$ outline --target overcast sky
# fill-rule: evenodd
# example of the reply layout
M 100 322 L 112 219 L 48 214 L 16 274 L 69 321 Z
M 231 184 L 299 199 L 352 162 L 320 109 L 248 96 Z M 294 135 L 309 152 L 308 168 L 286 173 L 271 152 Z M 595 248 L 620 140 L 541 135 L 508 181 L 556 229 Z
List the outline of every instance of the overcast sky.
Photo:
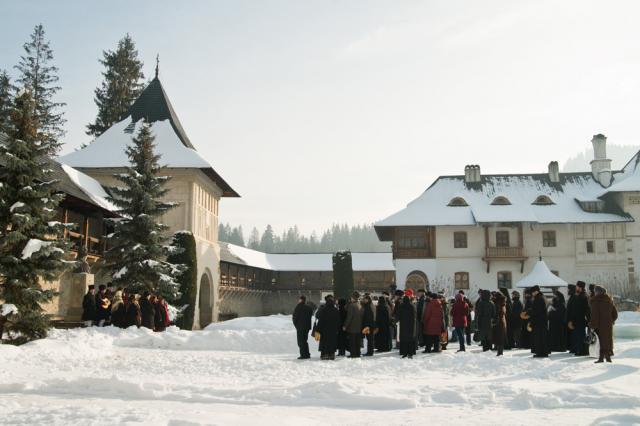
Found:
M 3 2 L 0 53 L 0 68 L 12 68 L 35 24 L 43 22 L 59 67 L 68 122 L 65 153 L 88 141 L 83 129 L 96 115 L 92 92 L 101 80 L 99 60 L 103 49 L 112 49 L 127 31 L 136 42 L 148 77 L 153 75 L 155 54 L 160 53 L 160 77 L 193 144 L 243 198 L 223 200 L 221 220 L 244 226 L 246 235 L 253 225 L 262 230 L 268 222 L 278 230 L 297 223 L 303 231 L 321 230 L 334 222 L 371 223 L 400 209 L 426 189 L 439 174 L 462 174 L 465 164 L 480 164 L 483 173 L 545 172 L 549 160 L 563 161 L 588 147 L 593 134 L 602 132 L 620 146 L 640 143 L 640 4 L 636 1 L 386 1 L 115 1 L 103 2 L 69 1 L 60 2 L 30 1 Z

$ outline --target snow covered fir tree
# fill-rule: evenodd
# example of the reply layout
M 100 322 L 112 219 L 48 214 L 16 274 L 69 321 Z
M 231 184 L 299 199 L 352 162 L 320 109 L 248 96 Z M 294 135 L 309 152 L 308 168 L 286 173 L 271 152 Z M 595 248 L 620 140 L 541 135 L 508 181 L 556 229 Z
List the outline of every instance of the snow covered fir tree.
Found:
M 120 208 L 121 218 L 112 221 L 115 230 L 108 238 L 111 247 L 105 254 L 106 267 L 110 270 L 114 285 L 125 287 L 140 294 L 146 291 L 162 296 L 169 300 L 174 300 L 178 297 L 179 287 L 176 277 L 182 270 L 182 266 L 167 262 L 167 256 L 177 249 L 168 243 L 167 233 L 168 227 L 157 220 L 177 204 L 161 200 L 169 190 L 164 186 L 170 178 L 166 176 L 159 176 L 161 156 L 155 153 L 154 137 L 150 125 L 145 119 L 138 123 L 139 128 L 126 152 L 132 164 L 125 173 L 113 175 L 123 186 L 110 187 L 112 195 L 111 201 Z
M 9 136 L 6 144 L 0 146 L 0 183 L 0 230 L 0 297 L 5 303 L 15 305 L 19 313 L 4 327 L 10 341 L 19 343 L 46 336 L 49 325 L 48 316 L 43 312 L 42 305 L 49 301 L 53 295 L 53 291 L 43 289 L 42 280 L 54 281 L 69 264 L 63 259 L 68 246 L 62 238 L 65 225 L 55 220 L 57 206 L 62 197 L 55 189 L 56 181 L 51 179 L 51 155 L 54 151 L 48 137 L 42 137 L 42 129 L 38 125 L 35 103 L 29 90 L 22 89 L 15 98 L 9 123 Z

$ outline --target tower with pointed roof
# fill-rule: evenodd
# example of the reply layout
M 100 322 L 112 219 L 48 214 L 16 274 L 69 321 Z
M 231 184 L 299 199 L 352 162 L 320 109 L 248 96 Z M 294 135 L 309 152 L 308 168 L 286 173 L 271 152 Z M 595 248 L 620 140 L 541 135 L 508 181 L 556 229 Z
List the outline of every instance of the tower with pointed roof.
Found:
M 61 157 L 60 161 L 78 169 L 96 179 L 106 186 L 115 186 L 117 182 L 112 175 L 122 172 L 129 163 L 125 150 L 144 118 L 151 124 L 155 139 L 157 153 L 161 155 L 161 164 L 165 165 L 163 173 L 173 178 L 168 182 L 167 201 L 179 202 L 179 206 L 169 212 L 162 219 L 173 232 L 184 230 L 192 232 L 196 240 L 199 283 L 194 327 L 203 328 L 210 323 L 217 320 L 219 303 L 219 270 L 220 248 L 218 242 L 218 219 L 220 199 L 224 197 L 239 197 L 238 193 L 218 174 L 210 163 L 197 151 L 187 135 L 174 110 L 159 78 L 157 62 L 155 77 L 119 121 L 84 148 Z

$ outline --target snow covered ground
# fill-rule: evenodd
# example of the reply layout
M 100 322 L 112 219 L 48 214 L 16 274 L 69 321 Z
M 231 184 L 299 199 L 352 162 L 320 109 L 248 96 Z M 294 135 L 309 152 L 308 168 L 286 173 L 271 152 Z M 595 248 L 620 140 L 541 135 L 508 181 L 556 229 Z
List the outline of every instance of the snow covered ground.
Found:
M 614 363 L 594 365 L 592 359 L 553 354 L 550 359 L 534 360 L 527 351 L 509 351 L 500 359 L 492 353 L 481 353 L 476 346 L 468 353 L 455 354 L 456 344 L 442 354 L 419 355 L 412 360 L 403 360 L 393 353 L 360 360 L 340 359 L 334 362 L 320 362 L 315 351 L 311 361 L 298 361 L 294 330 L 287 315 L 258 318 L 245 318 L 212 325 L 200 332 L 186 332 L 173 328 L 164 333 L 153 333 L 143 329 L 122 330 L 110 328 L 54 331 L 50 338 L 19 347 L 0 345 L 0 424 L 112 425 L 117 424 L 189 425 L 212 424 L 252 425 L 363 424 L 592 424 L 597 425 L 640 424 L 640 339 L 617 339 Z M 629 337 L 640 331 L 640 313 L 622 315 L 620 325 Z

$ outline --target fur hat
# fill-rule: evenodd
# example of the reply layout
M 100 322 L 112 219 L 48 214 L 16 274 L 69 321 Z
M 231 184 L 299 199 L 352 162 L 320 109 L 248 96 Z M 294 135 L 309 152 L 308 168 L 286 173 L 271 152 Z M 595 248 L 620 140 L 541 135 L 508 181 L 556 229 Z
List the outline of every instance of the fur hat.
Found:
M 540 292 L 540 287 L 537 285 L 536 285 L 531 288 L 531 293 L 536 292 Z
M 576 286 L 577 287 L 579 287 L 583 289 L 586 287 L 586 283 L 582 281 L 577 281 Z

